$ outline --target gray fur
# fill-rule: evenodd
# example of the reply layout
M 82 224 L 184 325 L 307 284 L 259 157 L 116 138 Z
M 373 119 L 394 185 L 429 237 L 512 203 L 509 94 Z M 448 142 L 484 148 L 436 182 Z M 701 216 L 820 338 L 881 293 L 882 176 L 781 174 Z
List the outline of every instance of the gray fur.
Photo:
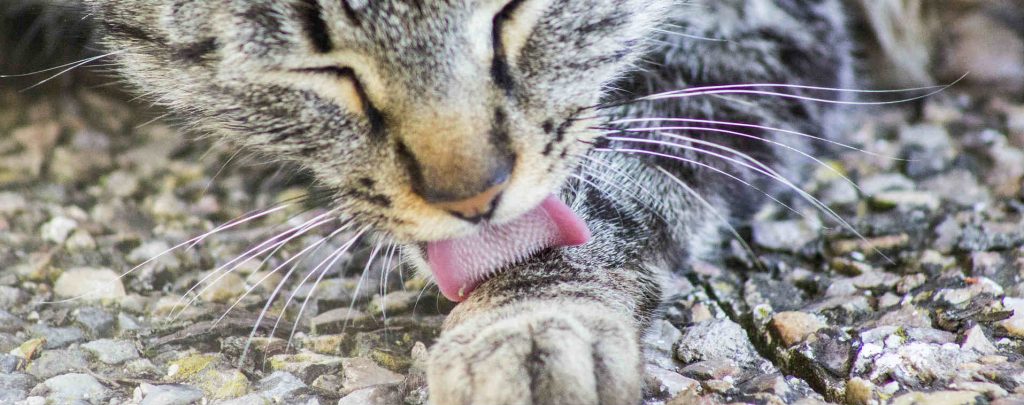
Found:
M 724 217 L 741 221 L 763 197 L 759 192 L 713 170 L 721 170 L 775 195 L 785 187 L 732 163 L 690 150 L 603 138 L 605 128 L 685 126 L 671 121 L 610 125 L 615 118 L 695 118 L 763 125 L 833 137 L 836 133 L 828 106 L 791 99 L 737 95 L 634 102 L 633 97 L 702 85 L 780 83 L 852 88 L 852 64 L 842 9 L 837 0 L 719 0 L 700 3 L 671 0 L 551 0 L 534 21 L 514 23 L 527 39 L 508 58 L 508 87 L 495 72 L 488 13 L 480 26 L 479 12 L 495 13 L 507 3 L 496 0 L 409 1 L 317 2 L 329 37 L 317 36 L 318 22 L 301 1 L 91 0 L 86 1 L 124 75 L 155 103 L 165 105 L 199 128 L 255 152 L 300 162 L 334 193 L 333 205 L 351 219 L 408 244 L 472 233 L 474 225 L 432 208 L 417 195 L 417 180 L 456 190 L 474 188 L 492 160 L 514 153 L 516 170 L 494 218 L 499 223 L 525 212 L 550 193 L 557 191 L 590 226 L 595 239 L 581 247 L 544 251 L 497 274 L 456 308 L 432 354 L 429 375 L 434 404 L 619 404 L 639 402 L 642 377 L 639 337 L 654 316 L 663 294 L 661 280 L 692 258 L 713 256 Z M 795 182 L 802 171 L 801 157 L 760 141 L 699 131 L 674 131 L 751 154 Z M 751 134 L 811 151 L 805 139 L 746 129 Z M 361 99 L 351 79 L 308 69 L 325 66 L 350 67 L 364 94 Z M 625 148 L 681 156 L 693 163 L 606 150 Z M 651 132 L 633 132 L 628 135 L 653 141 L 670 139 Z M 412 247 L 407 261 L 422 268 L 424 258 Z M 499 142 L 489 136 L 500 129 L 509 139 Z

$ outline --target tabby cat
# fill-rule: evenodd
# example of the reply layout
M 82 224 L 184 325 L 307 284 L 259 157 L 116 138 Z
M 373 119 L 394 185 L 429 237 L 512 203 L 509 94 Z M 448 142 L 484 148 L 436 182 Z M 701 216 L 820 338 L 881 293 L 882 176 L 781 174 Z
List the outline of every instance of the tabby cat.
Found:
M 838 129 L 834 104 L 809 101 L 802 96 L 825 97 L 819 88 L 854 88 L 851 50 L 842 5 L 836 0 L 160 0 L 84 0 L 109 56 L 138 91 L 203 131 L 265 156 L 297 162 L 332 192 L 332 211 L 371 233 L 403 242 L 409 263 L 434 279 L 445 297 L 458 302 L 431 354 L 428 377 L 433 404 L 632 404 L 640 401 L 643 375 L 640 337 L 657 314 L 667 276 L 695 258 L 714 260 L 726 218 L 739 223 L 767 198 L 790 188 L 810 161 L 789 148 L 815 153 L 808 137 L 793 136 L 797 132 L 833 139 Z M 788 96 L 768 97 L 750 92 L 785 92 Z

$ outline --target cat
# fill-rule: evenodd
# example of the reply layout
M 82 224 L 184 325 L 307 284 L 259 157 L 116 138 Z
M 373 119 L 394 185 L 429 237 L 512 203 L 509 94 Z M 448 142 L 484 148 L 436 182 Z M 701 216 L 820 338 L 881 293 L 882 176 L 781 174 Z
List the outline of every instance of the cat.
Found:
M 740 224 L 763 203 L 791 191 L 811 160 L 792 150 L 819 153 L 807 133 L 826 141 L 838 138 L 844 123 L 839 105 L 807 99 L 843 96 L 820 88 L 856 88 L 853 49 L 843 5 L 837 0 L 723 0 L 700 2 L 677 0 L 236 0 L 220 2 L 193 0 L 84 0 L 108 57 L 136 90 L 198 129 L 252 152 L 297 163 L 333 194 L 327 207 L 359 229 L 404 243 L 405 261 L 435 281 L 446 298 L 459 302 L 446 321 L 443 334 L 431 349 L 427 375 L 433 404 L 627 404 L 640 402 L 643 377 L 640 337 L 658 314 L 668 276 L 694 259 L 715 260 L 727 219 Z

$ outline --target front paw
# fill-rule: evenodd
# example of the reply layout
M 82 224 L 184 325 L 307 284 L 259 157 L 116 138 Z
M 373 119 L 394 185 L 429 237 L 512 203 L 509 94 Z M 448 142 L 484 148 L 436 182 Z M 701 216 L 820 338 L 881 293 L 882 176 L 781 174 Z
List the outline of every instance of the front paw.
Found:
M 443 334 L 432 350 L 428 372 L 431 401 L 434 405 L 505 404 L 635 404 L 640 402 L 642 376 L 637 331 L 630 321 L 609 315 L 610 311 L 596 307 L 556 305 L 532 305 L 528 308 L 503 308 L 502 313 L 513 314 L 494 321 L 492 316 L 465 322 Z

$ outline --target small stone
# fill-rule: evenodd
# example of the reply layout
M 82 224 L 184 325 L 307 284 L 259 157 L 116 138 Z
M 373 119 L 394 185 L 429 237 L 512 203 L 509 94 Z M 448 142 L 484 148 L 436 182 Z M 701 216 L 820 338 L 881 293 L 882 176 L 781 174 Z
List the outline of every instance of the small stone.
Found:
M 27 360 L 23 357 L 5 353 L 0 353 L 0 374 L 12 373 L 16 371 L 24 369 L 25 365 L 27 364 Z
M 70 218 L 59 216 L 52 219 L 43 225 L 40 230 L 41 236 L 44 240 L 58 244 L 62 244 L 68 237 L 78 226 L 78 222 Z
M 337 404 L 340 405 L 388 405 L 402 403 L 402 392 L 397 386 L 391 385 L 384 385 L 382 386 L 374 386 L 356 390 L 340 399 Z
M 203 391 L 191 386 L 179 384 L 153 385 L 146 383 L 139 385 L 143 398 L 139 405 L 189 405 L 199 402 L 203 397 Z
M 381 315 L 385 314 L 389 315 L 400 314 L 410 311 L 414 306 L 420 295 L 417 291 L 407 291 L 399 290 L 383 296 L 376 296 L 372 299 L 367 308 L 367 312 L 373 315 Z
M 1015 311 L 1011 317 L 1000 322 L 1000 325 L 1005 328 L 1008 333 L 1017 337 L 1024 337 L 1024 298 L 1019 298 L 1005 297 L 1003 300 L 1003 308 Z
M 343 307 L 327 311 L 318 315 L 311 320 L 311 326 L 313 334 L 327 334 L 340 333 L 348 327 L 365 323 L 370 319 L 366 314 L 358 310 Z
M 31 330 L 34 336 L 42 337 L 45 341 L 44 348 L 49 349 L 53 349 L 65 347 L 71 344 L 85 341 L 85 336 L 83 331 L 76 327 L 62 327 L 58 328 L 41 325 L 37 325 L 31 328 Z
M 291 399 L 308 391 L 307 386 L 299 379 L 290 373 L 282 371 L 277 371 L 262 379 L 255 385 L 255 389 L 260 395 L 277 403 L 291 403 Z
M 24 327 L 24 321 L 3 309 L 0 309 L 0 333 L 15 333 L 21 331 Z M 7 306 L 5 302 L 0 302 L 0 305 L 8 309 L 14 305 Z
M 76 349 L 61 349 L 57 350 L 45 350 L 38 358 L 30 363 L 25 371 L 40 379 L 45 379 L 69 372 L 80 371 L 84 371 L 89 369 L 89 362 L 87 356 L 83 351 Z
M 400 383 L 404 380 L 403 376 L 381 367 L 371 360 L 364 358 L 348 358 L 343 360 L 343 389 L 340 393 L 345 394 L 367 387 L 385 384 L 396 384 Z
M 282 354 L 273 356 L 269 360 L 270 366 L 273 371 L 286 371 L 294 375 L 307 384 L 311 383 L 321 375 L 340 374 L 342 367 L 342 358 L 324 355 L 311 352 L 301 352 L 296 354 Z
M 873 195 L 871 200 L 874 207 L 881 209 L 890 209 L 895 208 L 902 212 L 910 211 L 916 209 L 924 209 L 930 211 L 937 210 L 941 202 L 935 195 L 924 191 L 888 191 Z
M 674 397 L 683 391 L 699 387 L 700 383 L 693 379 L 685 377 L 678 373 L 653 365 L 648 364 L 646 367 L 646 372 L 648 379 L 648 386 L 654 391 L 665 397 Z
M 5 404 L 12 404 L 16 402 L 27 398 L 29 392 L 37 383 L 36 379 L 27 374 L 19 373 L 0 373 L 0 403 Z
M 53 377 L 43 382 L 47 392 L 47 398 L 48 402 L 60 403 L 74 403 L 78 401 L 84 401 L 88 403 L 101 403 L 111 396 L 111 391 L 109 390 L 93 377 L 87 374 L 72 373 Z
M 850 405 L 871 405 L 880 403 L 876 393 L 877 387 L 871 382 L 858 377 L 854 377 L 847 382 L 846 389 L 846 403 Z
M 813 315 L 808 313 L 793 311 L 776 313 L 771 320 L 770 326 L 775 333 L 780 337 L 782 343 L 786 348 L 801 342 L 809 335 L 828 325 L 825 322 Z
M 78 298 L 86 300 L 103 300 L 108 299 L 115 300 L 126 297 L 126 292 L 118 274 L 111 269 L 82 267 L 68 270 L 59 277 L 54 286 L 54 292 L 59 296 L 66 298 Z
M 796 252 L 805 245 L 817 239 L 820 231 L 820 225 L 803 220 L 787 220 L 770 222 L 760 221 L 755 221 L 753 225 L 753 242 L 759 246 L 773 250 L 791 252 Z
M 253 286 L 255 292 L 271 292 L 280 284 L 283 279 L 283 275 L 279 272 L 265 271 L 257 271 L 248 275 L 245 280 L 245 284 L 249 286 Z
M 103 339 L 91 342 L 81 345 L 83 349 L 92 354 L 101 362 L 112 365 L 121 364 L 139 358 L 139 353 L 135 346 L 131 342 L 122 340 Z
M 928 393 L 920 392 L 912 392 L 901 395 L 893 399 L 889 405 L 917 405 L 921 404 L 936 405 L 972 405 L 986 401 L 984 395 L 976 392 L 962 391 L 937 391 Z
M 863 193 L 870 196 L 889 191 L 902 191 L 914 189 L 914 181 L 898 173 L 886 173 L 868 177 L 860 181 L 859 186 Z
M 110 337 L 113 333 L 115 322 L 114 317 L 103 309 L 92 307 L 85 307 L 75 310 L 72 314 L 77 324 L 83 327 L 90 336 L 97 337 Z
M 746 333 L 741 326 L 730 320 L 724 319 L 720 320 L 716 319 L 695 324 L 683 330 L 683 335 L 675 349 L 676 358 L 686 363 L 693 363 L 698 361 L 723 359 L 730 360 L 740 365 L 745 365 L 761 363 L 763 359 L 757 354 Z
M 994 354 L 998 351 L 997 349 L 986 336 L 980 325 L 976 325 L 963 334 L 965 335 L 960 347 L 964 350 L 973 350 L 983 355 Z
M 211 275 L 209 274 L 203 276 L 211 276 L 203 286 L 200 295 L 201 298 L 209 302 L 226 303 L 235 299 L 239 296 L 246 292 L 247 289 L 243 278 L 234 272 L 228 273 L 220 273 Z
M 734 376 L 740 371 L 736 364 L 730 360 L 726 359 L 709 360 L 696 362 L 686 366 L 680 370 L 682 375 L 700 380 L 722 379 L 729 376 Z

